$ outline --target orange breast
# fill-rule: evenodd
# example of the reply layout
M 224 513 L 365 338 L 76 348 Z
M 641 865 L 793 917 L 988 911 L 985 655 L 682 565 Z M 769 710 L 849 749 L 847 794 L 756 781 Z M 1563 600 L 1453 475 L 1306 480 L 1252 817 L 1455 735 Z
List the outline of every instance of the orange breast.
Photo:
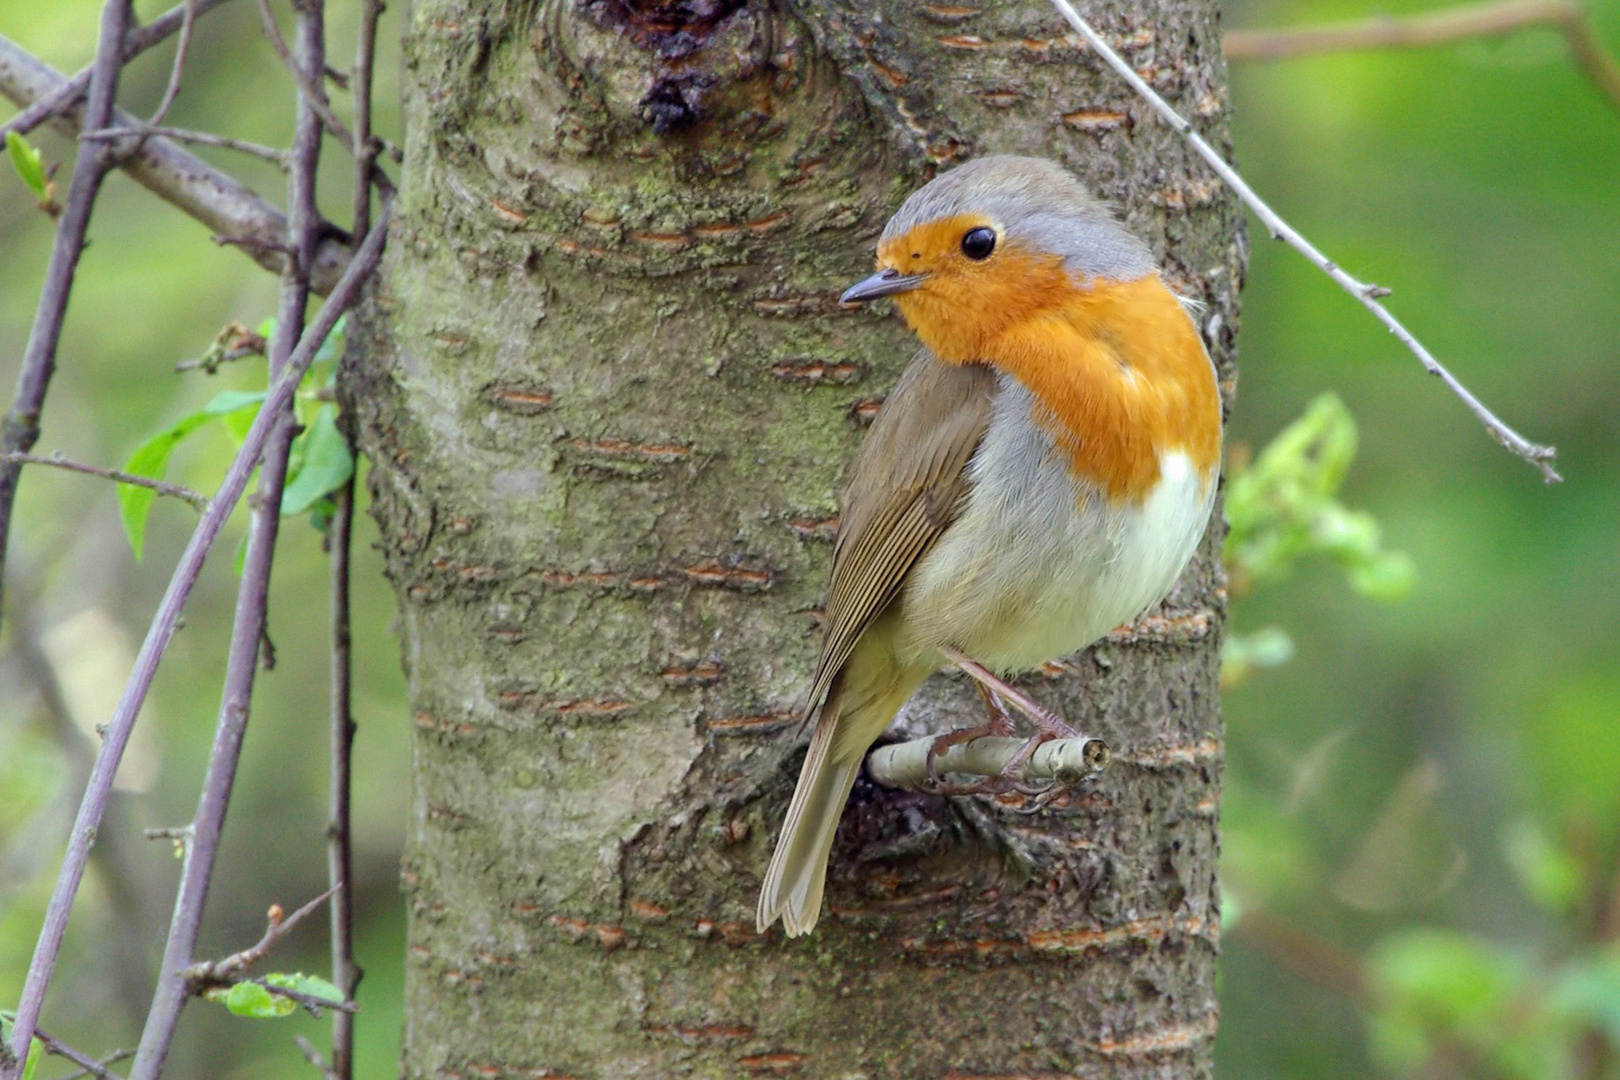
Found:
M 1042 284 L 1063 294 L 998 330 L 991 339 L 974 342 L 976 357 L 1016 376 L 1045 407 L 1057 444 L 1069 453 L 1075 472 L 1101 486 L 1114 498 L 1139 500 L 1158 483 L 1160 453 L 1180 450 L 1206 475 L 1215 467 L 1220 451 L 1220 406 L 1213 369 L 1190 317 L 1156 274 L 1131 282 L 1099 281 L 1082 288 L 1065 278 Z

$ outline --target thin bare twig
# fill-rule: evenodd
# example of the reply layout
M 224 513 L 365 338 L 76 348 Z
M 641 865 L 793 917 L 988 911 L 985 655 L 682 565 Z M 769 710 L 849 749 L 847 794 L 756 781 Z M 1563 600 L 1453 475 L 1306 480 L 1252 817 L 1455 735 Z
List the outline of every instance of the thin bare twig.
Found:
M 196 359 L 177 362 L 174 368 L 176 373 L 200 369 L 211 375 L 216 373 L 220 365 L 250 356 L 264 356 L 268 347 L 268 342 L 264 337 L 241 323 L 233 321 L 227 324 L 216 336 L 203 356 Z
M 236 981 L 247 969 L 261 960 L 295 927 L 338 892 L 335 887 L 328 889 L 288 915 L 279 904 L 274 904 L 267 910 L 266 929 L 258 943 L 218 960 L 193 964 L 180 974 L 197 984 Z
M 244 153 L 270 162 L 285 172 L 288 166 L 286 153 L 273 147 L 212 133 L 186 129 L 143 124 L 131 127 L 118 126 L 79 133 L 79 141 L 131 140 L 157 136 L 171 139 L 177 142 L 212 146 Z
M 1069 0 L 1051 0 L 1054 6 L 1090 46 L 1184 139 L 1265 225 L 1269 234 L 1302 254 L 1366 307 L 1382 324 L 1416 356 L 1427 372 L 1441 379 L 1458 396 L 1501 446 L 1538 468 L 1547 484 L 1562 481 L 1552 464 L 1557 454 L 1554 448 L 1531 443 L 1499 419 L 1465 388 L 1378 299 L 1388 291 L 1356 279 L 1330 260 L 1266 204 L 1231 165 L 1111 47 L 1079 13 Z
M 329 880 L 336 891 L 330 909 L 331 976 L 347 1000 L 353 1001 L 364 972 L 354 957 L 354 898 L 351 824 L 352 752 L 356 729 L 352 708 L 352 661 L 350 581 L 355 479 L 353 474 L 335 496 L 328 542 L 330 553 L 330 710 L 328 860 Z M 371 213 L 371 196 L 378 144 L 371 134 L 371 102 L 377 26 L 384 6 L 381 0 L 363 0 L 356 56 L 351 83 L 356 147 L 352 233 L 359 235 L 367 231 Z M 333 1017 L 330 1066 L 320 1065 L 331 1080 L 353 1080 L 355 1024 L 352 1014 L 340 1013 Z M 338 423 L 353 457 L 354 440 L 350 410 L 341 410 Z
M 1620 62 L 1603 46 L 1583 8 L 1570 0 L 1489 0 L 1406 17 L 1380 16 L 1362 21 L 1274 30 L 1230 30 L 1223 35 L 1223 50 L 1230 61 L 1261 61 L 1357 50 L 1425 47 L 1472 39 L 1501 36 L 1536 27 L 1548 27 L 1561 32 L 1582 72 L 1616 107 L 1620 109 Z
M 389 214 L 387 206 L 335 286 L 329 299 L 305 330 L 279 378 L 273 381 L 268 395 L 178 563 L 150 625 L 91 772 L 23 988 L 18 1011 L 20 1045 L 26 1047 L 55 968 L 72 905 L 80 886 L 97 829 L 105 814 L 113 780 L 160 661 L 179 624 L 181 610 L 200 575 L 203 562 L 241 496 L 270 437 L 295 394 L 299 382 L 338 319 L 352 305 L 379 262 L 386 242 Z
M 0 457 L 0 461 L 8 463 L 44 465 L 118 482 L 147 488 L 160 495 L 174 497 L 186 502 L 198 511 L 206 510 L 208 501 L 207 496 L 186 487 L 114 469 L 105 469 L 65 458 L 58 452 L 44 456 L 12 451 Z
M 322 1010 L 330 1010 L 339 1016 L 348 1016 L 358 1012 L 358 1006 L 350 1001 L 336 1002 L 273 983 L 262 977 L 241 980 L 259 985 L 273 995 L 284 997 L 300 1005 L 317 1017 L 322 1016 Z
M 76 104 L 83 96 L 90 85 L 93 69 L 93 64 L 65 80 L 48 94 L 29 104 L 16 116 L 0 125 L 0 138 L 12 131 L 24 135 Z M 123 55 L 125 63 L 171 36 L 185 23 L 190 8 L 194 6 L 194 19 L 225 2 L 225 0 L 183 0 L 183 2 L 144 26 L 131 29 L 125 37 Z
M 94 1063 L 96 1068 L 83 1066 L 77 1071 L 64 1076 L 59 1080 L 80 1080 L 84 1077 L 89 1076 L 94 1077 L 98 1080 L 117 1080 L 116 1076 L 106 1071 L 110 1066 L 133 1056 L 134 1049 L 119 1049 L 102 1057 L 99 1061 Z M 96 1069 L 103 1070 L 99 1073 Z
M 153 114 L 142 127 L 143 134 L 161 125 L 178 94 L 183 70 L 189 49 L 196 16 L 196 0 L 185 0 L 182 24 L 168 82 L 163 95 Z
M 66 209 L 60 219 L 35 318 L 19 372 L 18 389 L 10 411 L 0 424 L 0 452 L 28 452 L 40 435 L 40 415 L 51 377 L 69 296 L 97 194 L 111 164 L 104 150 L 80 153 L 74 167 Z M 85 113 L 95 126 L 106 126 L 113 114 L 116 91 L 123 64 L 123 44 L 131 16 L 131 0 L 107 0 L 102 11 L 96 58 Z M 42 995 L 30 998 L 26 986 L 13 1027 L 11 1049 L 17 1060 L 0 1068 L 0 1080 L 18 1080 L 37 1023 Z M 3 573 L 10 521 L 22 466 L 21 462 L 0 462 L 0 583 Z
M 319 1070 L 329 1080 L 336 1080 L 337 1075 L 329 1066 L 317 1048 L 306 1038 L 300 1034 L 294 1034 L 293 1039 L 306 1061 Z M 339 1018 L 347 1014 L 338 1013 L 334 1017 L 334 1023 Z
M 263 455 L 239 588 L 215 737 L 196 812 L 158 982 L 131 1075 L 131 1080 L 159 1080 L 184 1005 L 196 988 L 185 972 L 191 965 L 242 748 L 266 624 L 270 578 L 281 514 L 280 510 L 290 448 L 297 426 L 290 402 L 280 408 Z M 280 300 L 268 355 L 270 380 L 281 377 L 299 340 L 311 294 L 309 272 L 319 246 L 321 219 L 314 199 L 322 138 L 321 121 L 313 94 L 300 90 L 290 166 L 288 232 L 296 248 L 282 277 Z M 303 0 L 297 11 L 299 58 L 317 83 L 324 66 L 324 20 L 321 0 Z
M 36 1028 L 34 1035 L 39 1039 L 47 1053 L 69 1060 L 80 1067 L 80 1072 L 73 1075 L 80 1076 L 88 1075 L 100 1080 L 122 1080 L 110 1071 L 105 1066 L 130 1055 L 128 1051 L 119 1051 L 105 1059 L 98 1061 L 69 1046 L 40 1029 Z
M 10 410 L 0 422 L 0 454 L 29 451 L 41 435 L 40 416 L 55 366 L 55 360 L 78 261 L 85 245 L 91 215 L 104 178 L 113 164 L 109 155 L 101 149 L 79 154 L 74 166 L 66 206 L 58 222 L 54 242 L 25 352 L 20 363 L 16 391 Z M 117 87 L 123 66 L 122 47 L 131 18 L 131 0 L 107 0 L 102 12 L 96 57 L 86 113 L 96 127 L 106 126 L 113 114 Z M 12 512 L 22 468 L 21 462 L 0 461 L 0 601 L 3 597 L 4 566 Z M 26 1039 L 14 1044 L 27 1048 Z M 9 1080 L 11 1069 L 0 1073 Z
M 286 263 L 286 216 L 242 183 L 165 138 L 153 137 L 135 154 L 118 162 L 118 166 L 143 186 L 221 236 L 237 241 L 261 267 L 280 273 Z M 65 77 L 0 35 L 0 94 L 19 104 L 45 100 L 62 88 Z M 333 226 L 326 226 L 330 234 L 323 242 L 311 272 L 312 286 L 317 293 L 328 292 L 341 275 L 350 256 L 349 238 Z M 51 120 L 53 128 L 72 138 L 83 128 L 82 107 L 69 107 Z M 139 121 L 115 109 L 111 122 L 88 125 L 95 131 L 115 124 L 133 127 Z
M 359 144 L 354 136 L 331 109 L 320 81 L 300 69 L 294 61 L 277 23 L 269 0 L 256 0 L 263 30 L 270 44 L 304 92 L 312 97 L 326 129 L 350 154 L 356 154 Z M 372 180 L 385 195 L 392 196 L 394 190 L 391 180 L 379 170 L 373 170 Z M 404 160 L 399 148 L 378 140 L 396 161 Z
M 311 103 L 327 131 L 347 150 L 353 153 L 355 148 L 354 136 L 330 108 L 320 76 L 313 77 L 297 62 L 280 29 L 268 0 L 255 0 L 266 38 L 296 82 L 300 91 Z

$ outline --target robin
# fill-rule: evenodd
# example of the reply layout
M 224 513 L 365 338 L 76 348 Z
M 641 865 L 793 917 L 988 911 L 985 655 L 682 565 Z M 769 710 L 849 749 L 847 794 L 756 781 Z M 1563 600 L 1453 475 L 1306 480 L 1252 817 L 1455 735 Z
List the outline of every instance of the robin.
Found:
M 1149 249 L 1062 167 L 1034 157 L 991 156 L 964 163 L 917 190 L 888 222 L 877 248 L 877 272 L 842 294 L 844 304 L 891 297 L 924 346 L 886 400 L 854 463 L 833 556 L 824 635 L 806 713 L 816 719 L 809 748 L 759 899 L 756 924 L 762 932 L 780 917 L 790 937 L 810 932 L 819 918 L 828 857 L 839 819 L 866 752 L 928 675 L 948 662 L 974 678 L 991 711 L 987 725 L 941 737 L 934 748 L 978 734 L 1012 732 L 1003 704 L 1010 701 L 1033 720 L 1038 733 L 998 781 L 1009 782 L 1038 742 L 1074 731 L 1000 679 L 1084 647 L 1163 600 L 1188 562 L 1205 529 L 1215 496 L 1221 448 L 1221 415 L 1215 372 L 1185 305 L 1166 285 Z

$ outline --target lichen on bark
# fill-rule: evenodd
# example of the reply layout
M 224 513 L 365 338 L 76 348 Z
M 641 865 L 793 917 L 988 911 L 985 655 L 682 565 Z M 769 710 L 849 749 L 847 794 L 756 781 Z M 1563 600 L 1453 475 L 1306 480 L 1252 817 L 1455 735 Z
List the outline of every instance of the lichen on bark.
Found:
M 916 346 L 892 315 L 839 309 L 837 291 L 867 269 L 875 235 L 904 194 L 950 163 L 984 152 L 1033 152 L 1061 160 L 1119 206 L 1156 248 L 1177 291 L 1205 301 L 1204 330 L 1228 388 L 1243 251 L 1238 213 L 1183 147 L 1089 57 L 1041 2 L 750 4 L 734 0 L 552 0 L 539 4 L 419 0 L 407 35 L 407 168 L 386 276 L 365 317 L 376 343 L 344 376 L 359 417 L 390 577 L 397 588 L 415 728 L 415 811 L 403 877 L 411 911 L 405 1073 L 413 1077 L 1204 1075 L 1209 1071 L 1219 910 L 1214 872 L 1221 733 L 1216 692 L 1221 604 L 1211 538 L 1164 612 L 1029 681 L 1035 692 L 1114 746 L 1117 762 L 1095 788 L 1033 818 L 998 805 L 857 787 L 833 860 L 829 916 L 806 941 L 752 933 L 751 902 L 801 756 L 795 716 L 811 670 L 841 474 L 877 404 Z M 1106 4 L 1094 16 L 1139 69 L 1213 137 L 1224 138 L 1224 81 L 1212 4 Z M 973 715 L 961 681 L 941 676 L 902 715 L 907 730 L 952 726 Z

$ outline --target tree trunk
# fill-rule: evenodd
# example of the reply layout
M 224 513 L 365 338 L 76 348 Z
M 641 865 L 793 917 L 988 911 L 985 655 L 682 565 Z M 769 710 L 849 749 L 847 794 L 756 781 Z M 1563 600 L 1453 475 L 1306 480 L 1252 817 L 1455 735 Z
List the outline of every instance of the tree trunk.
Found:
M 780 3 L 733 0 L 549 0 L 541 5 L 416 0 L 407 45 L 408 170 L 387 275 L 369 314 L 379 344 L 348 374 L 401 622 L 415 721 L 415 811 L 404 875 L 411 915 L 404 1075 L 412 1077 L 744 1077 L 1207 1076 L 1216 1016 L 1219 582 L 1212 537 L 1165 610 L 1030 683 L 1117 754 L 1100 784 L 1045 813 L 857 786 L 832 861 L 829 914 L 808 940 L 753 933 L 754 896 L 803 753 L 796 714 L 811 673 L 842 472 L 883 394 L 917 347 L 894 315 L 839 309 L 838 290 L 868 272 L 875 235 L 905 194 L 951 163 L 994 150 L 1056 157 L 1119 205 L 1162 254 L 1174 287 L 1210 305 L 1199 321 L 1228 382 L 1243 251 L 1238 212 L 1191 155 L 1038 1 Z M 1156 0 L 1093 10 L 1135 65 L 1214 137 L 1224 139 L 1224 80 L 1213 0 Z M 902 716 L 918 732 L 980 718 L 964 680 L 938 677 Z

